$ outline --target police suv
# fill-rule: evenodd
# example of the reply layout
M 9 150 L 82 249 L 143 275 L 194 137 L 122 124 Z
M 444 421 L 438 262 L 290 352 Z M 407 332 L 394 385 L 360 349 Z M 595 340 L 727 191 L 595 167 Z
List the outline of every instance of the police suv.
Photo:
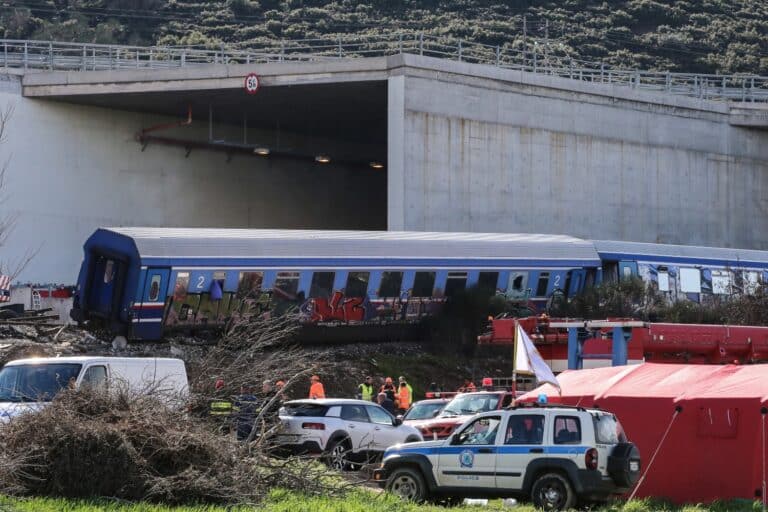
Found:
M 466 422 L 447 439 L 393 446 L 385 451 L 381 467 L 374 472 L 374 480 L 391 492 L 409 500 L 422 501 L 429 499 L 451 501 L 466 497 L 501 497 L 530 498 L 536 506 L 548 510 L 565 510 L 582 503 L 605 501 L 611 496 L 625 493 L 636 483 L 640 472 L 640 458 L 638 449 L 627 440 L 620 423 L 614 415 L 602 410 L 542 404 L 534 404 L 478 414 Z

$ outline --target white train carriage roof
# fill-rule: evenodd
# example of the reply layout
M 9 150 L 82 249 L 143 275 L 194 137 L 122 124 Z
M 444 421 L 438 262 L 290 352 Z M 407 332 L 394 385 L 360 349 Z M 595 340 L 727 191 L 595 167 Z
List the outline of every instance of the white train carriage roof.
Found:
M 720 266 L 743 267 L 768 267 L 768 251 L 697 246 L 673 245 L 633 242 L 607 241 L 593 241 L 595 248 L 602 259 L 615 261 L 622 260 L 637 260 L 650 262 L 692 264 L 707 264 Z
M 600 259 L 592 243 L 582 239 L 562 235 L 522 234 L 447 233 L 429 232 L 291 230 L 180 228 L 127 228 L 102 228 L 102 232 L 121 235 L 132 240 L 142 260 L 161 259 L 290 258 L 355 258 L 442 259 L 545 260 L 571 265 L 599 266 Z

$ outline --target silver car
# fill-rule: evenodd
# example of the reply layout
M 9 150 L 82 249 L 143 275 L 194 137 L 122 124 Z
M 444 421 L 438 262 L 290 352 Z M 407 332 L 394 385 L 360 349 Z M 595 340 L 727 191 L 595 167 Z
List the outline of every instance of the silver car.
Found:
M 282 429 L 278 437 L 278 443 L 283 450 L 293 454 L 301 454 L 322 456 L 331 467 L 340 470 L 347 468 L 354 462 L 364 462 L 373 458 L 379 458 L 387 448 L 402 443 L 418 442 L 423 440 L 419 431 L 415 428 L 405 425 L 377 404 L 366 401 L 350 399 L 306 399 L 286 402 L 279 411 Z

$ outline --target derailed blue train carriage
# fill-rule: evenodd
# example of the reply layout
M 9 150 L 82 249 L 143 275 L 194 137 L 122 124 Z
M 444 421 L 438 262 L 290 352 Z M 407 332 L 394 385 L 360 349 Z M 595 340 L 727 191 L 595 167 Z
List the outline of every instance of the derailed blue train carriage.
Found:
M 542 306 L 556 289 L 571 297 L 598 278 L 600 260 L 592 242 L 560 235 L 282 230 L 246 230 L 147 228 L 99 228 L 84 244 L 84 255 L 71 316 L 77 322 L 136 339 L 155 340 L 172 328 L 194 329 L 223 324 L 232 316 L 242 314 L 246 297 L 250 308 L 279 311 L 296 305 L 307 322 L 322 324 L 386 324 L 415 322 L 425 315 L 433 314 L 445 299 L 466 288 L 475 286 Z
M 594 246 L 602 262 L 602 280 L 610 281 L 635 276 L 648 283 L 671 302 L 683 300 L 705 303 L 717 297 L 754 294 L 758 287 L 768 282 L 768 252 L 755 250 L 611 241 L 593 241 Z

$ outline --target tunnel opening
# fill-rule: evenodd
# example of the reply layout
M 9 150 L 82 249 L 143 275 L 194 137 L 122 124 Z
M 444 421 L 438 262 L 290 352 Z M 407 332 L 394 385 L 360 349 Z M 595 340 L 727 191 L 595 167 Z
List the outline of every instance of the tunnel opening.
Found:
M 170 169 L 163 169 L 166 192 L 169 197 L 181 197 L 188 206 L 168 205 L 175 213 L 167 224 L 191 227 L 387 230 L 387 81 L 368 81 L 262 87 L 256 95 L 233 89 L 107 94 L 61 98 L 67 102 L 144 114 L 134 134 L 138 163 L 149 154 L 161 152 Z M 196 185 L 185 183 L 185 172 L 196 176 Z M 153 174 L 148 172 L 146 187 L 153 188 Z M 136 197 L 137 204 L 144 198 Z

